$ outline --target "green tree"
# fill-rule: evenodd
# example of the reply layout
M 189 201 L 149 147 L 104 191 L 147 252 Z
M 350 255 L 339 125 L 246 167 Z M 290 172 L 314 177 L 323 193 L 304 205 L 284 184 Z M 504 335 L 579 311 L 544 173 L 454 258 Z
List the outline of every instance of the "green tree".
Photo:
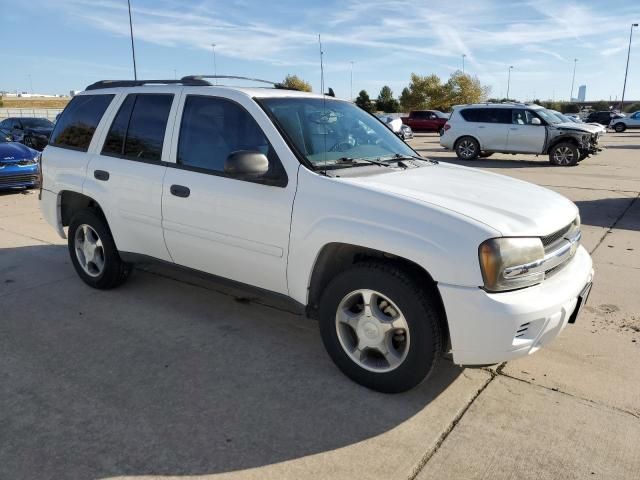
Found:
M 372 112 L 374 108 L 373 102 L 371 100 L 366 90 L 361 90 L 358 96 L 355 101 L 356 105 L 368 112 Z
M 307 92 L 311 92 L 312 88 L 311 83 L 307 82 L 295 75 L 288 74 L 285 78 L 280 85 L 285 88 Z
M 403 90 L 400 100 L 403 110 L 413 110 L 429 108 L 446 111 L 456 104 L 476 103 L 487 100 L 490 88 L 481 84 L 478 78 L 456 71 L 450 77 L 447 82 L 443 84 L 437 75 L 422 76 L 412 73 L 410 85 Z
M 596 111 L 602 111 L 609 110 L 610 105 L 609 102 L 605 101 L 596 101 L 598 102 L 594 102 L 591 104 L 591 108 Z
M 376 109 L 383 112 L 388 113 L 395 113 L 399 111 L 400 105 L 398 101 L 393 96 L 393 92 L 389 86 L 383 86 L 380 92 L 376 101 Z
M 580 107 L 578 104 L 574 103 L 563 103 L 560 111 L 563 113 L 569 113 L 573 114 L 581 112 L 580 111 Z
M 640 111 L 640 103 L 635 103 L 628 105 L 624 108 L 624 112 L 631 113 L 638 111 Z M 1 103 L 0 105 L 1 107 Z

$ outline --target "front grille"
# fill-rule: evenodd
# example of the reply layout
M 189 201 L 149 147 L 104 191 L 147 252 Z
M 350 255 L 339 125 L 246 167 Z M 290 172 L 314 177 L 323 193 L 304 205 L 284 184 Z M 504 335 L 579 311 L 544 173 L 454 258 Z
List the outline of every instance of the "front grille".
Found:
M 564 235 L 572 228 L 573 222 L 559 230 L 547 236 L 541 238 L 544 247 L 551 245 L 560 239 L 564 237 Z
M 26 183 L 36 183 L 37 179 L 37 175 L 15 175 L 13 176 L 0 176 L 0 187 L 4 187 L 19 186 Z

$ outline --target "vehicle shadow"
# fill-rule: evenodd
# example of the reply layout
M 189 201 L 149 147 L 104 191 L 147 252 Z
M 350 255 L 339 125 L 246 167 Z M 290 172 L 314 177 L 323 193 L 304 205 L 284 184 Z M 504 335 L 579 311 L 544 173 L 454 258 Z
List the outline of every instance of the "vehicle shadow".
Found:
M 637 209 L 634 212 L 633 209 L 627 210 L 634 201 L 635 197 L 622 197 L 618 198 L 603 198 L 592 200 L 580 200 L 574 202 L 579 209 L 582 224 L 606 228 L 610 228 L 615 224 L 615 228 L 627 230 L 640 231 L 640 216 Z M 619 219 L 621 213 L 626 213 L 623 217 Z
M 636 144 L 622 144 L 624 145 L 616 144 L 610 144 L 605 147 L 608 149 L 640 149 L 640 145 Z
M 463 371 L 444 359 L 428 381 L 410 392 L 393 396 L 377 393 L 356 385 L 340 373 L 325 354 L 315 322 L 255 299 L 230 295 L 215 283 L 204 284 L 201 278 L 174 280 L 167 271 L 137 271 L 125 286 L 106 292 L 88 288 L 76 277 L 67 259 L 66 247 L 49 245 L 0 249 L 0 295 L 3 311 L 0 321 L 0 445 L 0 476 L 8 478 L 100 478 L 124 475 L 199 475 L 249 469 L 337 449 L 383 434 L 414 416 L 443 392 Z

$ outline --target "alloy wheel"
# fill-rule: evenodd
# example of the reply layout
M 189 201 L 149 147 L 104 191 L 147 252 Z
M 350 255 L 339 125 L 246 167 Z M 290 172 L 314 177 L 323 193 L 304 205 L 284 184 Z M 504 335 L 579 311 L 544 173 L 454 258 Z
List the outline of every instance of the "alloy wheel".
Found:
M 573 162 L 574 158 L 574 153 L 572 149 L 565 146 L 556 148 L 553 155 L 554 161 L 557 165 L 569 165 Z
M 378 373 L 390 372 L 400 366 L 408 354 L 410 342 L 410 333 L 406 319 L 398 307 L 387 297 L 381 293 L 374 290 L 360 289 L 347 294 L 339 303 L 335 319 L 335 325 L 339 341 L 346 354 L 359 366 L 367 370 Z
M 94 228 L 87 224 L 82 224 L 76 230 L 74 240 L 75 253 L 78 261 L 83 270 L 91 277 L 97 277 L 103 272 L 105 264 L 105 255 L 102 241 Z
M 468 159 L 474 156 L 476 152 L 476 148 L 474 142 L 470 140 L 464 140 L 460 142 L 458 147 L 458 151 L 463 158 Z

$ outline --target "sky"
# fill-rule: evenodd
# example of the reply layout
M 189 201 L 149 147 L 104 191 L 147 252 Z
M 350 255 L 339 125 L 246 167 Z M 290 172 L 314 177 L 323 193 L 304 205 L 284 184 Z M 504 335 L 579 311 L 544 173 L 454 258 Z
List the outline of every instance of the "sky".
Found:
M 172 78 L 190 74 L 214 74 L 212 42 L 215 46 L 217 73 L 278 81 L 293 73 L 312 83 L 315 92 L 320 90 L 319 33 L 323 41 L 325 81 L 342 99 L 351 97 L 351 73 L 353 69 L 353 95 L 365 88 L 374 99 L 383 85 L 389 85 L 397 97 L 413 72 L 424 75 L 435 73 L 445 80 L 455 71 L 463 68 L 491 88 L 491 97 L 506 97 L 509 65 L 513 65 L 510 83 L 510 96 L 521 100 L 540 99 L 569 100 L 575 57 L 576 65 L 574 97 L 580 84 L 587 84 L 587 100 L 621 98 L 631 23 L 640 22 L 640 0 L 604 1 L 543 0 L 521 1 L 486 0 L 467 1 L 381 0 L 131 0 L 138 76 L 142 78 Z M 60 94 L 82 89 L 96 80 L 133 78 L 127 0 L 0 0 L 1 37 L 4 48 L 0 50 L 0 90 Z M 635 28 L 625 99 L 640 99 L 640 28 Z

